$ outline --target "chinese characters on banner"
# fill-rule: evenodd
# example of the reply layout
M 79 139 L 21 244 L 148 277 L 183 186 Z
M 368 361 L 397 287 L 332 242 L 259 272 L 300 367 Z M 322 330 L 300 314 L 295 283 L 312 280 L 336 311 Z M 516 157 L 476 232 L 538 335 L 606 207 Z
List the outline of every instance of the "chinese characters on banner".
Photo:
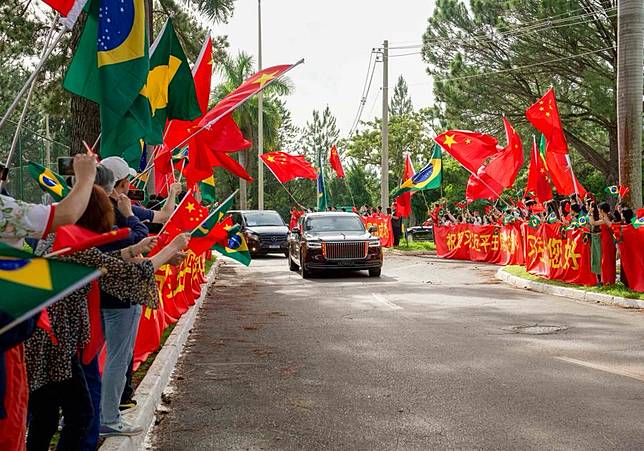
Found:
M 383 247 L 393 247 L 393 232 L 391 222 L 391 216 L 383 214 L 373 214 L 369 216 L 360 216 L 367 229 L 368 229 L 372 226 L 376 226 L 378 230 L 372 235 L 379 237 Z
M 468 224 L 459 224 L 454 226 L 435 227 L 434 232 L 437 254 L 442 258 L 467 260 L 487 262 L 503 265 L 514 265 L 523 264 L 523 241 L 521 237 L 521 230 L 519 225 L 507 225 L 502 227 L 491 225 L 480 226 Z

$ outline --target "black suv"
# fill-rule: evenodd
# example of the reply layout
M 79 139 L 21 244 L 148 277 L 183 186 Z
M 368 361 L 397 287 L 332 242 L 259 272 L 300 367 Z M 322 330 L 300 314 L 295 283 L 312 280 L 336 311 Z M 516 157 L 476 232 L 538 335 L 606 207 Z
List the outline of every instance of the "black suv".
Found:
M 279 213 L 273 210 L 238 210 L 229 212 L 233 217 L 233 222 L 240 224 L 250 252 L 252 256 L 274 253 L 281 253 L 288 256 L 288 246 L 287 239 L 288 229 Z
M 318 271 L 342 269 L 349 270 L 368 270 L 370 277 L 380 277 L 383 263 L 383 254 L 380 239 L 370 234 L 376 229 L 366 230 L 362 221 L 356 213 L 325 212 L 308 213 L 300 217 L 297 226 L 292 229 L 289 238 L 289 251 L 288 256 L 289 270 L 294 271 L 299 270 L 303 278 L 309 278 L 312 271 Z

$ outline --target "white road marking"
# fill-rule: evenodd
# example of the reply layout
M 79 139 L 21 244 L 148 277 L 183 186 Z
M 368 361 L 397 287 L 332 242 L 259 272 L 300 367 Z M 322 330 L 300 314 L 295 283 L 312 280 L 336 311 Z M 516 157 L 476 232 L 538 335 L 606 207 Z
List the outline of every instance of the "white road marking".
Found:
M 392 310 L 401 310 L 404 308 L 400 306 L 399 306 L 392 302 L 387 300 L 384 296 L 381 295 L 376 293 L 372 293 L 373 298 L 377 301 L 383 304 Z
M 634 379 L 644 382 L 644 374 L 634 373 L 630 371 L 622 370 L 617 369 L 603 365 L 567 357 L 562 357 L 556 356 L 555 358 L 566 362 L 593 369 Z

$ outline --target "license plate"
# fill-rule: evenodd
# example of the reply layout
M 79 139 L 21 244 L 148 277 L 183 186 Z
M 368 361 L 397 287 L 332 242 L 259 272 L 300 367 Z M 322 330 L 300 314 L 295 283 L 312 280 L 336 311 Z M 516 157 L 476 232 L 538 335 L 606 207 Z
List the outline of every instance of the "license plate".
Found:
M 279 249 L 280 247 L 280 245 L 278 244 L 273 244 L 269 245 L 269 248 L 272 249 Z

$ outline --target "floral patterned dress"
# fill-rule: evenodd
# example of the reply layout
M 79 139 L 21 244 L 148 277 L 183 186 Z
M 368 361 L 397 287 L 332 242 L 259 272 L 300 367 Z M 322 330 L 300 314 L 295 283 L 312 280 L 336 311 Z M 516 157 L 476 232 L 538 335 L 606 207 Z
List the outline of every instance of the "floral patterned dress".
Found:
M 30 391 L 34 391 L 48 383 L 63 381 L 72 377 L 72 357 L 89 342 L 90 332 L 87 298 L 90 286 L 86 285 L 47 308 L 53 332 L 56 338 L 57 344 L 53 343 L 51 338 L 43 329 L 37 329 L 33 336 L 25 342 L 27 367 Z M 117 297 L 126 295 L 131 302 L 157 306 L 158 296 L 154 279 L 154 269 L 151 261 L 135 262 L 127 262 L 120 259 L 120 251 L 105 254 L 94 247 L 66 256 L 59 257 L 59 259 L 101 269 L 104 273 L 98 280 L 101 289 Z M 36 254 L 42 255 L 50 251 L 56 234 L 51 234 L 39 243 Z

